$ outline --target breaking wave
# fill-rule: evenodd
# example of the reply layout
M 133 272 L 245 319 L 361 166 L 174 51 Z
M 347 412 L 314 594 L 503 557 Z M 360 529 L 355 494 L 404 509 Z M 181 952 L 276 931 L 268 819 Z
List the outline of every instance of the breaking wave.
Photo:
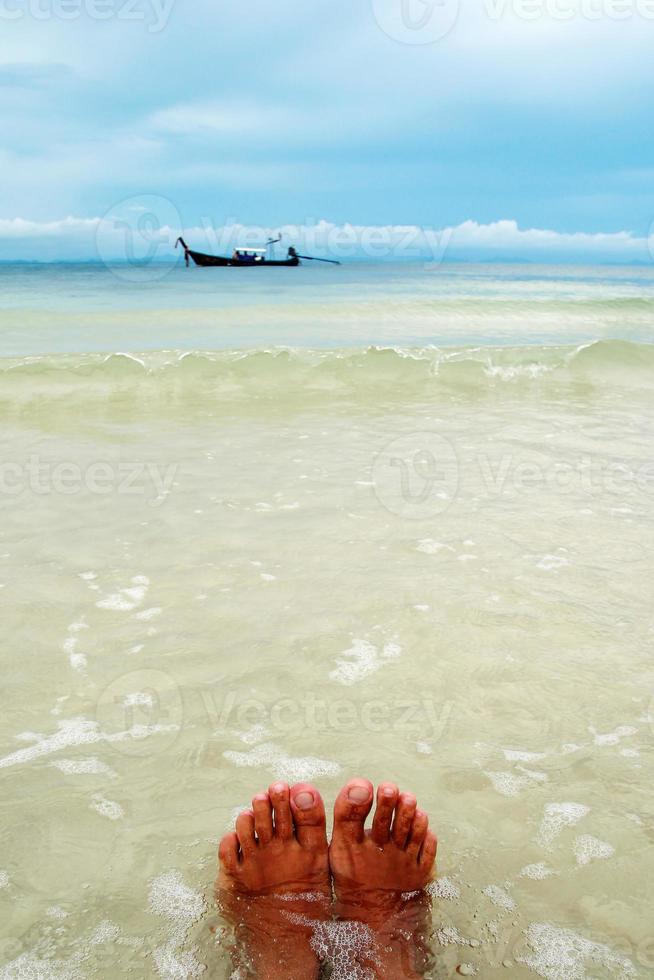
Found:
M 0 406 L 4 414 L 20 413 L 36 406 L 45 410 L 67 406 L 75 411 L 111 404 L 116 409 L 147 405 L 161 411 L 220 406 L 309 406 L 314 402 L 385 402 L 480 396 L 501 391 L 541 390 L 543 386 L 637 389 L 654 387 L 654 345 L 618 340 L 602 340 L 575 347 L 551 346 L 440 348 L 371 347 L 363 350 L 325 350 L 266 349 L 247 351 L 164 351 L 135 355 L 126 353 L 36 356 L 0 359 Z

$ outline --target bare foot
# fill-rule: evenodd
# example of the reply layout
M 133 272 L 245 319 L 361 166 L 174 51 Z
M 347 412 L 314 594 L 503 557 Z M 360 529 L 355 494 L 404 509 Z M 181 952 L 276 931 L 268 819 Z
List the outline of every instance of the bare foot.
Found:
M 236 831 L 223 837 L 219 849 L 220 870 L 216 888 L 219 904 L 226 918 L 235 928 L 237 948 L 246 958 L 238 966 L 261 980 L 277 980 L 282 976 L 291 980 L 314 980 L 319 974 L 320 965 L 318 957 L 310 945 L 316 923 L 327 920 L 332 895 L 328 859 L 324 804 L 317 790 L 309 784 L 297 784 L 290 789 L 286 783 L 279 782 L 253 798 L 252 808 L 240 814 L 236 822 Z
M 373 786 L 367 779 L 353 779 L 341 790 L 335 804 L 333 836 L 329 854 L 337 901 L 336 910 L 342 920 L 359 923 L 366 932 L 361 934 L 362 946 L 356 956 L 356 968 L 365 971 L 360 974 L 395 980 L 421 976 L 427 964 L 426 934 L 429 926 L 430 900 L 424 889 L 432 877 L 437 849 L 437 838 L 428 828 L 428 816 L 417 808 L 416 797 L 409 793 L 400 793 L 393 783 L 383 783 L 378 788 L 376 809 L 371 830 L 365 831 L 365 822 L 373 804 Z

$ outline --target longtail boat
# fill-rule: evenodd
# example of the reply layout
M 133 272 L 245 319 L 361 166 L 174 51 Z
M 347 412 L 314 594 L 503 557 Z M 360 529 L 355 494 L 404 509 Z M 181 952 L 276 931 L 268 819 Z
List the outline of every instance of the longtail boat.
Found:
M 281 240 L 281 236 L 275 239 L 269 239 L 265 248 L 254 248 L 248 247 L 236 248 L 231 257 L 219 256 L 203 253 L 189 248 L 183 237 L 179 237 L 174 245 L 176 249 L 180 244 L 184 250 L 185 263 L 188 268 L 191 258 L 195 265 L 202 267 L 238 267 L 251 268 L 264 266 L 269 267 L 296 267 L 301 264 L 301 260 L 316 261 L 339 265 L 338 261 L 299 255 L 293 246 L 289 246 L 286 259 L 276 259 L 272 250 L 273 246 Z

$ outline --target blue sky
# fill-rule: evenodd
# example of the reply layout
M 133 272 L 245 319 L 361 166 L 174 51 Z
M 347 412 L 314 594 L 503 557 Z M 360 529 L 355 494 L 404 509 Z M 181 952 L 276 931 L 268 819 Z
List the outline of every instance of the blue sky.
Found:
M 460 0 L 330 0 L 322 3 L 252 0 L 246 5 L 220 0 L 0 0 L 0 257 L 56 255 L 59 240 L 66 255 L 89 248 L 88 226 L 122 201 L 152 195 L 167 199 L 186 230 L 227 223 L 304 226 L 319 220 L 358 227 L 404 225 L 442 229 L 515 223 L 515 237 L 502 248 L 528 254 L 535 243 L 521 233 L 543 228 L 560 234 L 549 243 L 569 250 L 574 234 L 630 233 L 624 254 L 624 237 L 597 240 L 596 255 L 646 259 L 644 244 L 654 221 L 654 0 Z M 487 245 L 494 232 L 479 232 Z

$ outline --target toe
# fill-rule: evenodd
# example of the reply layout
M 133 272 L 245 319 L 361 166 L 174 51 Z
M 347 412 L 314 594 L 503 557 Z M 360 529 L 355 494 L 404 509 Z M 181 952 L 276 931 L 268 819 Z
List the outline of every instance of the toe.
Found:
M 302 846 L 314 850 L 326 847 L 326 824 L 324 803 L 317 789 L 308 783 L 301 783 L 292 787 L 290 795 L 296 838 Z
M 273 834 L 272 807 L 268 793 L 260 793 L 255 796 L 252 801 L 252 807 L 254 814 L 254 822 L 256 835 L 259 841 L 263 844 L 267 844 L 272 840 Z
M 270 787 L 269 794 L 272 803 L 274 814 L 274 835 L 280 839 L 287 840 L 293 838 L 293 829 L 292 816 L 290 806 L 290 797 L 288 784 L 283 782 L 277 782 Z
M 417 859 L 428 829 L 428 816 L 423 810 L 416 810 L 414 816 L 407 847 L 407 852 Z
M 398 787 L 391 783 L 383 783 L 378 787 L 376 809 L 371 832 L 371 836 L 376 845 L 382 846 L 389 841 L 392 819 L 398 796 Z
M 222 866 L 228 873 L 232 873 L 236 870 L 238 863 L 238 838 L 236 833 L 232 832 L 225 835 L 220 842 L 219 849 L 219 858 Z
M 252 854 L 256 849 L 254 813 L 250 810 L 246 810 L 239 814 L 236 821 L 236 833 L 243 857 L 246 858 Z
M 335 803 L 334 816 L 334 840 L 339 838 L 355 843 L 363 841 L 364 837 L 364 826 L 366 818 L 371 809 L 373 797 L 373 787 L 369 780 L 357 778 L 349 781 L 339 794 Z
M 419 857 L 419 865 L 426 875 L 430 874 L 434 866 L 437 850 L 437 839 L 434 833 L 430 830 L 428 830 L 425 837 Z
M 395 844 L 401 848 L 405 847 L 412 825 L 417 802 L 415 796 L 410 793 L 401 793 L 395 812 L 392 831 L 392 838 Z

